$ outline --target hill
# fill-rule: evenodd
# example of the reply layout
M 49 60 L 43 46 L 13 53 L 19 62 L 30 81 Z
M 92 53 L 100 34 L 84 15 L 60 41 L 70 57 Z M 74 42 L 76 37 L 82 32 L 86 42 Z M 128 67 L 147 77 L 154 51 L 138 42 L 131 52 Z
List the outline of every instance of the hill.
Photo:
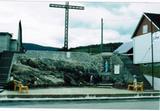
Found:
M 53 47 L 48 47 L 35 44 L 31 43 L 23 43 L 23 47 L 27 50 L 41 50 L 45 51 L 43 50 L 48 51 L 57 51 L 61 48 Z
M 100 53 L 100 44 L 96 44 L 96 45 L 81 46 L 80 47 L 72 48 L 68 49 L 71 51 L 77 52 L 81 52 L 96 53 Z M 106 52 L 112 52 L 119 47 L 122 43 L 120 42 L 116 43 L 113 43 L 103 44 L 103 50 L 101 51 Z
M 73 48 L 70 48 L 69 51 L 77 52 L 81 52 L 94 53 L 100 53 L 100 44 L 97 44 L 95 45 L 81 46 Z M 63 50 L 62 48 L 52 47 L 43 46 L 31 43 L 23 43 L 23 47 L 27 50 L 40 50 L 45 51 L 43 50 L 48 51 L 63 51 Z M 103 52 L 112 52 L 119 47 L 122 43 L 120 42 L 116 43 L 113 43 L 103 44 Z

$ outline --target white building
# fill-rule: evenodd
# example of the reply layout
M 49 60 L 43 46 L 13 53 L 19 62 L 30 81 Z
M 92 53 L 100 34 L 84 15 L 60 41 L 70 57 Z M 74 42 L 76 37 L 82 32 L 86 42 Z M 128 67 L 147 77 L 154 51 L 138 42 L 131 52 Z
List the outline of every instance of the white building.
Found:
M 7 51 L 18 51 L 18 44 L 17 40 L 13 39 L 12 38 L 12 34 L 11 34 L 7 32 L 0 32 L 0 52 Z
M 24 49 L 22 45 L 22 30 L 21 21 L 19 21 L 19 22 L 18 37 L 16 41 L 16 39 L 12 39 L 12 34 L 11 34 L 7 32 L 0 32 L 0 52 L 7 51 L 16 52 L 20 52 L 24 51 Z
M 160 14 L 150 13 L 144 13 L 141 18 L 134 33 L 133 34 L 132 38 L 133 40 L 133 58 L 134 64 L 140 64 L 141 68 L 142 71 L 146 78 L 154 88 L 155 90 L 159 90 L 160 88 L 159 80 L 160 74 Z M 153 62 L 155 64 L 150 64 Z M 153 65 L 153 69 L 152 67 Z M 153 70 L 153 74 L 152 72 Z
M 160 35 L 159 31 L 160 27 L 160 14 L 146 13 L 145 12 L 142 16 L 132 37 L 133 41 L 133 59 L 135 64 L 139 64 L 150 63 L 152 62 L 152 46 L 151 44 L 153 43 L 153 58 L 153 62 L 156 63 L 160 62 L 160 50 L 159 46 L 160 42 Z M 152 38 L 153 42 L 152 43 L 151 38 L 152 36 L 153 40 Z

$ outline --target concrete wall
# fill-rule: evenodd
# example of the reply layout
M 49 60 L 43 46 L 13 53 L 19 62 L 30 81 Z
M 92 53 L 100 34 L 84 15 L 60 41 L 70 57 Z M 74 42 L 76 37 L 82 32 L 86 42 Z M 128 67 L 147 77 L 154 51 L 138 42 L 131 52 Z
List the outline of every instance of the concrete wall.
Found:
M 8 35 L 0 35 L 0 52 L 9 50 L 10 40 L 10 36 Z
M 151 50 L 151 33 L 147 33 L 149 34 L 145 34 L 138 37 L 135 37 L 133 40 L 133 45 L 134 63 L 137 64 L 146 63 L 150 63 L 152 62 L 151 57 L 152 59 Z M 153 54 L 154 62 L 160 62 L 160 50 L 159 46 L 160 42 L 160 33 L 159 31 L 154 33 L 153 34 Z
M 0 52 L 7 51 L 18 51 L 17 47 L 18 48 L 17 40 L 13 39 L 12 40 L 12 35 L 10 33 L 6 32 L 0 32 Z
M 16 40 L 12 41 L 10 43 L 10 51 L 17 51 L 18 49 L 17 50 L 18 45 Z
M 154 89 L 156 90 L 160 90 L 160 78 L 158 78 L 154 77 Z M 146 78 L 150 83 L 151 85 L 152 83 L 152 76 L 146 75 L 144 74 Z

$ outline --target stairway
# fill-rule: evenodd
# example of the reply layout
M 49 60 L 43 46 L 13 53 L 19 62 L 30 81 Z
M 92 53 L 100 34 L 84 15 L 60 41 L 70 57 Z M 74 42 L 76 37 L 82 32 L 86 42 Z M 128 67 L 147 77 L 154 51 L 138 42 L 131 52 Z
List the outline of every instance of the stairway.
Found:
M 132 75 L 136 75 L 137 79 L 137 81 L 143 81 L 144 85 L 144 88 L 147 89 L 151 89 L 151 85 L 140 71 L 140 69 L 138 65 L 133 64 L 133 60 L 132 60 L 126 55 L 119 55 L 119 57 L 124 64 L 124 65 L 127 69 Z
M 11 52 L 1 52 L 0 55 L 0 89 L 4 89 L 5 86 L 8 80 L 10 72 L 11 66 L 13 55 L 13 53 Z

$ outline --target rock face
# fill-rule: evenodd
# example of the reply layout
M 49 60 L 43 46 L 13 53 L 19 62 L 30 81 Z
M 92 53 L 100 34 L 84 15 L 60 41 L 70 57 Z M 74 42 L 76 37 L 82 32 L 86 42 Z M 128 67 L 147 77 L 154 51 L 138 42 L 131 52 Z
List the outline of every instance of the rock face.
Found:
M 97 63 L 91 63 L 75 61 L 62 60 L 58 60 L 47 58 L 32 58 L 25 56 L 20 56 L 18 57 L 17 58 L 16 63 L 13 64 L 12 68 L 11 75 L 13 75 L 14 79 L 20 81 L 24 84 L 29 84 L 31 88 L 32 87 L 38 87 L 57 86 L 73 86 L 86 85 L 89 83 L 90 79 L 90 75 L 98 75 L 99 71 L 97 66 Z

